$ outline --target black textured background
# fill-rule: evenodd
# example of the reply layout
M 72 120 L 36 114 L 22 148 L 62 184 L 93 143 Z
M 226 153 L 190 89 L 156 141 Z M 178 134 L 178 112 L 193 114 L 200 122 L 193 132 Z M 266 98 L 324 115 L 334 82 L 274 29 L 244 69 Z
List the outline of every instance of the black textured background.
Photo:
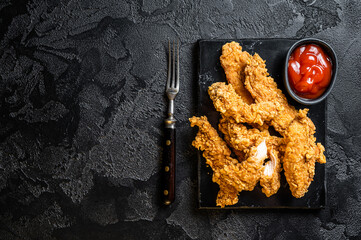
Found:
M 201 1 L 187 0 L 95 0 L 91 1 L 61 0 L 0 0 L 0 239 L 268 239 L 361 239 L 361 123 L 360 119 L 361 15 L 360 1 L 323 0 L 268 0 L 264 1 L 208 0 Z M 339 76 L 334 90 L 327 100 L 328 111 L 326 144 L 328 161 L 326 165 L 328 197 L 327 208 L 317 211 L 266 210 L 214 211 L 197 210 L 196 185 L 196 152 L 190 144 L 196 130 L 190 128 L 187 119 L 195 113 L 197 70 L 197 39 L 233 38 L 305 37 L 312 36 L 326 41 L 335 48 L 339 59 Z M 166 47 L 168 38 L 178 38 L 182 41 L 181 52 L 182 77 L 181 91 L 176 100 L 176 116 L 178 120 L 177 187 L 177 201 L 168 209 L 159 204 L 159 177 L 163 118 L 165 114 L 166 102 L 163 92 L 166 76 Z

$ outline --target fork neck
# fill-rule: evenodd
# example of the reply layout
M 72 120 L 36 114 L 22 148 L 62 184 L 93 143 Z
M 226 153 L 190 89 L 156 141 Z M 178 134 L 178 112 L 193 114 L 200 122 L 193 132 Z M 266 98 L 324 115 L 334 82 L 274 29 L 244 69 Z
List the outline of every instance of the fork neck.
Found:
M 174 117 L 174 100 L 170 99 L 169 101 L 168 110 L 168 118 L 165 119 L 165 124 L 166 128 L 175 128 L 176 119 Z

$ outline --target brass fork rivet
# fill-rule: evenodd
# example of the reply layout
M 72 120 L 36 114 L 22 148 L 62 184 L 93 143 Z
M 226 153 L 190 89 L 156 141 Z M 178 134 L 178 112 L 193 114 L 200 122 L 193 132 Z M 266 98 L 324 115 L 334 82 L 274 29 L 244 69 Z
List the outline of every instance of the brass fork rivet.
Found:
M 169 172 L 169 170 L 170 170 L 168 166 L 165 167 L 165 172 Z
M 168 141 L 167 139 L 166 144 L 168 147 L 171 143 L 171 141 L 169 140 Z
M 168 190 L 164 190 L 164 195 L 168 195 Z

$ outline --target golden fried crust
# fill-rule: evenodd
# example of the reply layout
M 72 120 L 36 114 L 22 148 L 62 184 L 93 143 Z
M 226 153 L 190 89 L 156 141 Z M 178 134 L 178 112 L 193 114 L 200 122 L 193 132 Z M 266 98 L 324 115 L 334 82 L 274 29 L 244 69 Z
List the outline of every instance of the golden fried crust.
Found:
M 264 151 L 260 153 L 259 146 L 251 148 L 249 152 L 249 157 L 242 162 L 241 163 L 237 162 L 236 164 L 228 164 L 223 167 L 223 169 L 218 173 L 222 174 L 220 177 L 226 184 L 234 186 L 239 192 L 244 190 L 248 191 L 252 191 L 258 182 L 260 178 L 261 174 L 261 170 L 263 167 L 263 163 L 267 156 L 267 148 L 264 143 L 265 148 L 262 151 Z M 213 178 L 218 178 L 217 173 L 213 174 Z M 231 162 L 234 163 L 234 161 Z
M 298 198 L 303 197 L 312 181 L 315 173 L 315 162 L 318 161 L 322 163 L 325 162 L 325 157 L 323 153 L 324 149 L 321 144 L 315 144 L 316 139 L 313 134 L 315 133 L 315 127 L 312 121 L 306 116 L 308 110 L 300 110 L 299 114 L 289 127 L 285 135 L 285 140 L 287 143 L 283 161 L 283 165 L 287 182 L 289 183 L 290 189 L 294 197 Z
M 289 105 L 285 96 L 280 89 L 278 89 L 277 85 L 273 78 L 268 76 L 267 68 L 266 70 L 265 66 L 265 62 L 256 54 L 250 63 L 245 69 L 246 78 L 245 79 L 245 84 L 246 88 L 251 94 L 255 99 L 256 103 L 267 102 L 271 101 L 279 103 L 282 107 L 274 118 L 271 122 L 272 126 L 281 134 L 286 130 L 297 114 L 297 110 L 293 106 Z
M 235 122 L 233 118 L 222 117 L 219 123 L 219 129 L 224 135 L 224 139 L 227 143 L 233 150 L 240 151 L 247 153 L 250 147 L 257 146 L 263 139 L 267 139 L 266 142 L 270 136 L 268 130 L 261 131 L 255 128 L 248 129 L 244 124 Z M 267 144 L 268 147 L 268 141 Z
M 207 117 L 203 116 L 199 118 L 197 117 L 193 117 L 189 119 L 191 123 L 191 127 L 197 126 L 199 127 L 199 131 L 194 141 L 193 142 L 193 146 L 205 152 L 202 154 L 206 156 L 206 160 L 209 154 L 210 158 L 212 156 L 219 156 L 218 162 L 222 157 L 224 158 L 231 155 L 231 152 L 222 138 L 220 138 L 217 132 L 211 125 L 208 121 Z
M 272 101 L 277 102 L 283 107 L 272 120 L 271 124 L 281 135 L 285 137 L 284 141 L 285 145 L 283 163 L 286 178 L 290 186 L 290 189 L 294 197 L 300 198 L 306 193 L 310 184 L 313 179 L 315 168 L 315 162 L 326 163 L 325 155 L 323 154 L 324 148 L 320 143 L 316 144 L 314 135 L 315 127 L 313 123 L 307 116 L 308 109 L 297 111 L 294 107 L 289 105 L 285 96 L 271 77 L 269 77 L 265 67 L 265 63 L 259 56 L 255 56 L 245 70 L 246 77 L 245 82 L 246 89 L 251 93 L 257 103 Z
M 193 117 L 189 119 L 192 127 L 197 126 L 199 127 L 199 131 L 192 145 L 199 149 L 203 151 L 203 155 L 206 159 L 206 163 L 211 167 L 214 172 L 217 172 L 222 166 L 226 164 L 227 157 L 230 157 L 231 152 L 224 141 L 220 138 L 218 134 L 209 123 L 206 117 L 204 116 L 199 118 Z M 232 186 L 220 181 L 220 178 L 215 178 L 214 181 L 219 184 L 220 188 L 217 198 L 217 206 L 225 207 L 227 205 L 232 205 L 238 202 L 238 191 Z
M 236 204 L 238 201 L 238 197 L 239 191 L 238 193 L 237 189 L 232 186 L 222 183 L 219 185 L 220 189 L 217 195 L 216 204 L 216 205 L 221 207 L 222 208 L 226 207 L 224 206 L 232 205 Z
M 247 105 L 242 99 L 235 91 L 232 85 L 228 84 L 228 85 L 223 82 L 216 82 L 209 87 L 208 92 L 216 110 L 220 112 L 223 116 L 232 118 L 238 123 L 245 123 L 263 125 L 265 121 L 270 121 L 276 116 L 279 107 L 278 103 L 272 102 L 262 102 L 262 103 Z
M 250 104 L 254 102 L 254 101 L 248 90 L 245 89 L 244 82 L 245 78 L 244 71 L 245 67 L 252 57 L 248 52 L 242 51 L 242 47 L 237 42 L 231 42 L 223 45 L 222 50 L 222 54 L 220 58 L 220 61 L 226 75 L 226 78 L 229 84 L 230 84 L 234 87 L 235 91 L 242 99 L 245 103 Z
M 281 138 L 274 136 L 270 136 L 268 130 L 261 131 L 255 128 L 247 129 L 247 127 L 240 123 L 236 123 L 233 119 L 225 118 L 224 117 L 220 120 L 219 127 L 220 131 L 224 134 L 224 139 L 230 147 L 234 150 L 241 151 L 247 153 L 250 148 L 259 145 L 264 138 L 266 141 L 267 148 L 270 149 L 269 154 L 271 160 L 266 163 L 264 169 L 268 168 L 266 174 L 263 172 L 266 170 L 262 170 L 260 181 L 262 188 L 262 192 L 264 192 L 267 197 L 269 197 L 277 192 L 280 186 L 280 180 L 281 164 L 280 159 L 281 153 L 276 149 L 280 149 L 283 142 Z M 271 170 L 272 174 L 269 174 Z
M 234 202 L 234 192 L 231 187 L 235 188 L 239 192 L 245 190 L 249 191 L 253 190 L 260 178 L 264 160 L 267 156 L 267 148 L 264 143 L 264 148 L 256 147 L 252 147 L 249 152 L 249 157 L 241 163 L 230 156 L 231 152 L 222 138 L 220 138 L 216 130 L 211 126 L 206 117 L 202 117 L 194 117 L 190 118 L 191 126 L 198 126 L 199 130 L 195 139 L 192 143 L 193 146 L 202 151 L 208 165 L 212 168 L 213 172 L 212 180 L 221 186 L 222 186 L 222 191 L 219 196 L 223 200 L 219 200 L 223 203 L 230 202 Z

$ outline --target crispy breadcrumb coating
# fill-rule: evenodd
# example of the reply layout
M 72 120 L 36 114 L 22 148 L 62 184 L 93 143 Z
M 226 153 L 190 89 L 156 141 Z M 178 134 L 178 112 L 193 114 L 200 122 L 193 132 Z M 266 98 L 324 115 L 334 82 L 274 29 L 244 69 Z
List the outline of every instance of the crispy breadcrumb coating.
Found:
M 277 84 L 272 77 L 270 77 L 268 73 L 266 68 L 265 61 L 256 53 L 245 69 L 245 86 L 257 103 L 277 102 L 281 107 L 279 108 L 277 113 L 272 120 L 271 124 L 281 135 L 285 132 L 292 121 L 293 121 L 297 114 L 297 110 L 292 106 L 288 104 L 286 97 L 282 92 L 277 86 Z
M 283 166 L 287 182 L 289 183 L 290 189 L 294 197 L 298 198 L 303 197 L 308 190 L 308 188 L 312 181 L 315 173 L 315 162 L 325 163 L 326 159 L 323 153 L 325 148 L 319 143 L 315 144 L 316 138 L 314 137 L 315 127 L 312 121 L 306 116 L 308 110 L 300 110 L 300 111 L 295 120 L 290 125 L 285 133 L 285 141 L 287 143 L 283 160 Z
M 282 138 L 277 137 L 275 136 L 271 136 L 268 130 L 264 129 L 260 130 L 255 128 L 247 128 L 243 123 L 237 123 L 234 119 L 230 118 L 222 117 L 219 123 L 219 130 L 223 133 L 224 139 L 229 146 L 235 151 L 241 151 L 247 153 L 250 147 L 255 146 L 259 144 L 261 140 L 266 139 L 267 147 L 279 147 L 282 143 Z
M 267 157 L 267 147 L 264 139 L 258 146 L 251 147 L 247 159 L 241 162 L 231 157 L 231 152 L 224 141 L 218 134 L 216 130 L 210 124 L 205 116 L 202 117 L 193 117 L 189 119 L 192 127 L 198 126 L 199 130 L 195 139 L 192 143 L 193 146 L 202 151 L 207 164 L 212 168 L 213 172 L 212 180 L 220 186 L 221 190 L 217 198 L 217 205 L 223 207 L 229 203 L 235 201 L 235 189 L 239 192 L 246 190 L 247 191 L 252 191 L 260 179 L 264 161 Z
M 245 123 L 263 125 L 265 121 L 271 121 L 275 116 L 277 114 L 278 104 L 274 102 L 264 102 L 257 104 L 253 104 L 249 105 L 243 101 L 241 97 L 236 93 L 232 85 L 221 82 L 216 82 L 209 87 L 208 92 L 216 110 L 226 117 L 230 117 L 234 119 L 237 123 Z
M 271 124 L 281 135 L 285 137 L 285 152 L 283 160 L 282 160 L 286 178 L 293 196 L 297 198 L 303 197 L 308 190 L 309 186 L 313 180 L 315 168 L 315 162 L 325 163 L 326 159 L 323 153 L 325 148 L 319 143 L 316 144 L 316 138 L 314 137 L 315 127 L 313 123 L 307 116 L 308 109 L 297 111 L 293 106 L 289 105 L 285 96 L 277 86 L 273 78 L 268 75 L 265 63 L 261 58 L 256 55 L 245 69 L 246 76 L 245 81 L 246 88 L 254 98 L 256 103 L 269 102 L 269 101 L 278 102 L 282 107 L 275 117 L 271 120 Z
M 220 58 L 220 61 L 225 73 L 228 83 L 234 87 L 235 91 L 242 99 L 245 103 L 250 104 L 254 102 L 254 101 L 250 93 L 245 88 L 244 82 L 245 78 L 244 70 L 247 65 L 247 61 L 248 63 L 252 57 L 247 51 L 242 51 L 242 47 L 236 42 L 231 42 L 223 45 L 222 50 L 222 54 Z

